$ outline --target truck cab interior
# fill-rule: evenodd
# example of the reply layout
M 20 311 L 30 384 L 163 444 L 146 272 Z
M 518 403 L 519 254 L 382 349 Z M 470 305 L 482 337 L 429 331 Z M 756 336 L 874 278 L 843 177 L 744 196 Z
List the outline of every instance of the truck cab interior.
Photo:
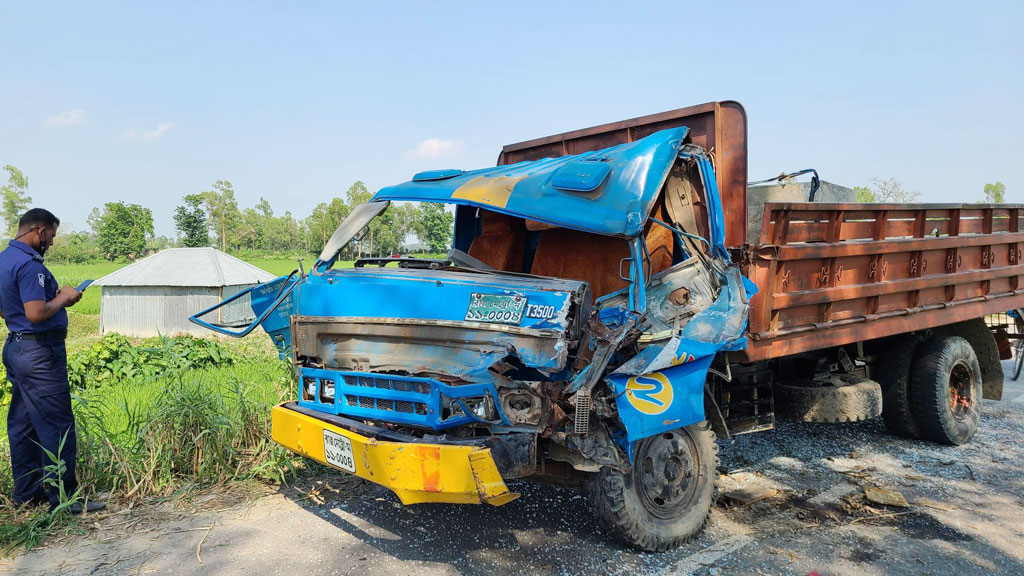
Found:
M 618 237 L 595 234 L 516 217 L 480 208 L 460 206 L 457 212 L 455 245 L 473 257 L 498 270 L 542 276 L 588 281 L 595 299 L 628 287 L 628 282 L 619 273 L 628 269 L 622 262 L 630 258 L 628 241 Z M 667 269 L 682 259 L 683 255 L 670 230 L 650 221 L 645 230 L 645 241 L 650 264 L 647 270 L 647 277 Z M 660 199 L 654 213 L 655 218 L 665 221 L 663 203 Z

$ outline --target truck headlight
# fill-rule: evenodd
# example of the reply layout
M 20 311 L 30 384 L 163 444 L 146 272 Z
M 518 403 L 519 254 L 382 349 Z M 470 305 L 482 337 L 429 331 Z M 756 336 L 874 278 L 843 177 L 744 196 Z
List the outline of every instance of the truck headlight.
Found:
M 461 401 L 472 415 L 485 421 L 492 421 L 496 419 L 496 416 L 493 403 L 488 395 L 484 397 L 466 398 Z

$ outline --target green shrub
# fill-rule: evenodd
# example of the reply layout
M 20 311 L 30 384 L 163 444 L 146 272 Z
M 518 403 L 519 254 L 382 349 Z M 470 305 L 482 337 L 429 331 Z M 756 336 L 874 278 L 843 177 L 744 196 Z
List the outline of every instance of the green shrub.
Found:
M 79 479 L 96 490 L 108 490 L 125 498 L 165 495 L 176 490 L 198 488 L 235 481 L 260 480 L 282 483 L 297 470 L 300 460 L 270 440 L 270 407 L 292 396 L 291 371 L 286 361 L 269 360 L 240 362 L 232 366 L 189 370 L 155 379 L 117 380 L 105 386 L 85 389 L 76 394 L 76 411 L 79 442 Z
M 135 345 L 126 337 L 114 333 L 106 335 L 93 345 L 69 355 L 68 362 L 69 380 L 73 389 L 78 389 L 101 385 L 116 379 L 153 378 L 184 371 L 212 366 L 230 366 L 237 360 L 228 348 L 214 340 L 206 340 L 188 336 L 149 338 Z

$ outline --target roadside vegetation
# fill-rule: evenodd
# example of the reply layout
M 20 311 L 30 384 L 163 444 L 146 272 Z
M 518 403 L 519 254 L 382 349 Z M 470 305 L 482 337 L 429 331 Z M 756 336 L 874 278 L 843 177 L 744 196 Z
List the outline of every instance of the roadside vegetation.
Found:
M 260 486 L 284 484 L 305 472 L 307 464 L 270 441 L 270 406 L 294 397 L 290 368 L 261 332 L 239 341 L 188 337 L 132 339 L 115 334 L 99 336 L 99 287 L 87 290 L 85 299 L 69 311 L 68 365 L 77 425 L 79 454 L 77 472 L 82 490 L 66 496 L 69 503 L 108 492 L 112 508 L 170 499 L 187 501 L 201 493 L 259 493 Z M 0 366 L 0 555 L 35 546 L 44 536 L 81 529 L 82 521 L 60 509 L 52 514 L 44 507 L 17 510 L 11 500 L 13 490 L 6 422 L 11 386 Z M 124 264 L 55 265 L 52 269 L 60 284 L 73 284 L 111 272 Z M 253 263 L 275 274 L 286 274 L 297 266 L 293 260 L 267 259 Z M 6 338 L 6 330 L 0 326 L 0 338 Z

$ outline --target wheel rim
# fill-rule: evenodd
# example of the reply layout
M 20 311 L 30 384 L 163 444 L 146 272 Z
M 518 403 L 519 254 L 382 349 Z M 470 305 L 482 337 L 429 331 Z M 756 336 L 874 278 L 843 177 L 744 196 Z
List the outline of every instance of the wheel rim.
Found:
M 970 366 L 963 362 L 959 362 L 954 365 L 949 377 L 949 390 L 950 406 L 953 416 L 958 420 L 964 420 L 970 412 L 974 401 L 973 395 L 974 387 L 974 374 Z
M 664 433 L 640 443 L 633 470 L 634 480 L 640 500 L 645 508 L 654 516 L 667 519 L 679 517 L 689 507 L 698 491 L 700 462 L 696 445 L 691 437 L 682 431 L 677 430 Z

